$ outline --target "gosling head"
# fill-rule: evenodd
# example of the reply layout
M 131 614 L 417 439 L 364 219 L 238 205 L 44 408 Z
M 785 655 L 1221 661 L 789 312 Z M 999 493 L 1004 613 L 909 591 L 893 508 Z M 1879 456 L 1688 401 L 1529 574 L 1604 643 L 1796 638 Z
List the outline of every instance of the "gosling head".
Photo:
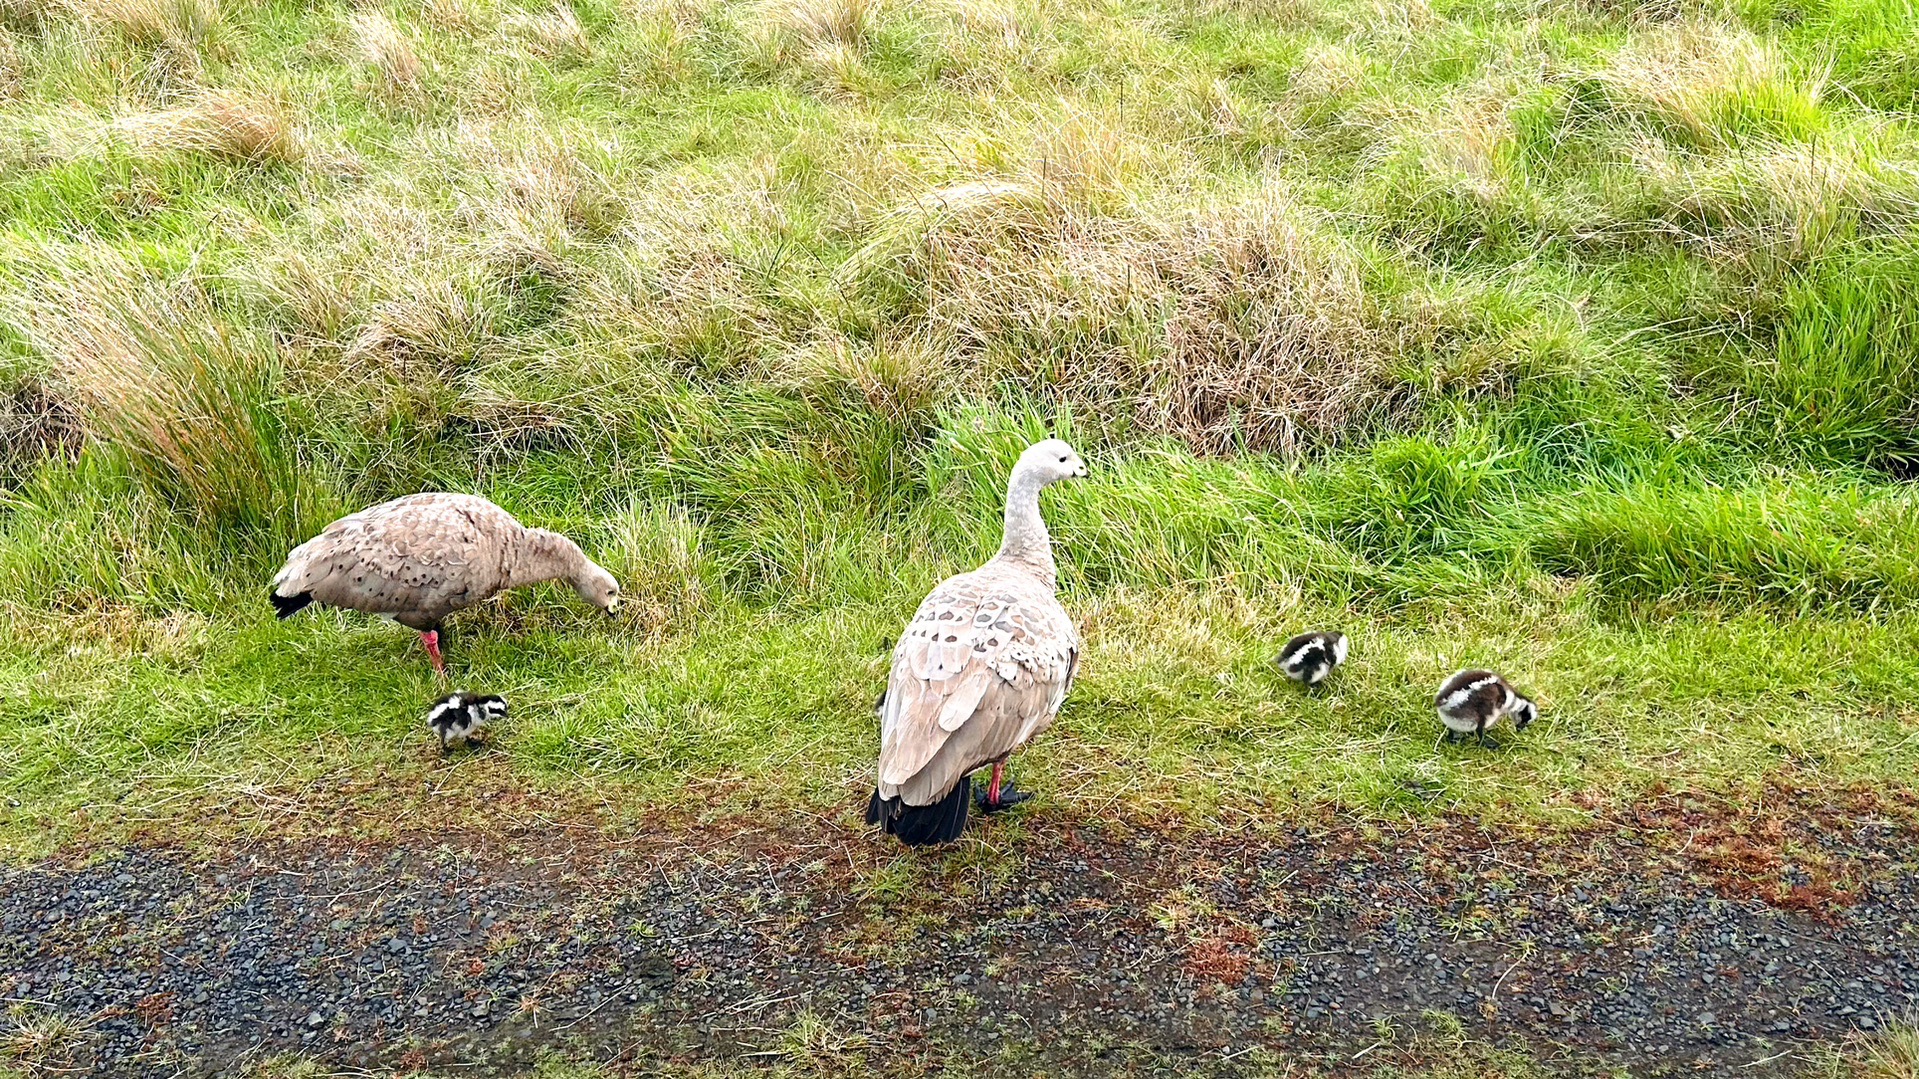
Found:
M 1537 706 L 1535 702 L 1525 697 L 1518 697 L 1510 711 L 1514 718 L 1514 731 L 1522 731 L 1537 718 Z

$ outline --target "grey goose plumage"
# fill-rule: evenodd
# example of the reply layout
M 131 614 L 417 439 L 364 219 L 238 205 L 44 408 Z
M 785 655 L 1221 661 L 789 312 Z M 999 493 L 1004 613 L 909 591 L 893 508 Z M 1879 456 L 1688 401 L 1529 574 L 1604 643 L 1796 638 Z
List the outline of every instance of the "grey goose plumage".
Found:
M 388 617 L 419 632 L 437 671 L 445 673 L 438 640 L 442 623 L 450 614 L 479 604 L 504 590 L 550 580 L 565 580 L 587 601 L 611 614 L 619 603 L 619 585 L 612 575 L 589 559 L 574 542 L 553 531 L 526 527 L 494 503 L 474 495 L 425 492 L 392 500 L 333 521 L 317 536 L 296 547 L 272 582 L 271 598 L 279 618 L 287 618 L 313 603 Z
M 956 840 L 967 822 L 972 773 L 989 766 L 994 770 L 981 807 L 992 813 L 1027 798 L 1002 782 L 1007 756 L 1052 724 L 1073 681 L 1080 645 L 1073 622 L 1056 597 L 1057 568 L 1040 508 L 1040 491 L 1058 481 L 1087 474 L 1085 464 L 1069 444 L 1053 438 L 1028 447 L 1009 478 L 1002 544 L 997 554 L 978 569 L 949 578 L 929 592 L 896 644 L 889 685 L 878 703 L 883 731 L 875 787 L 866 819 L 911 846 Z

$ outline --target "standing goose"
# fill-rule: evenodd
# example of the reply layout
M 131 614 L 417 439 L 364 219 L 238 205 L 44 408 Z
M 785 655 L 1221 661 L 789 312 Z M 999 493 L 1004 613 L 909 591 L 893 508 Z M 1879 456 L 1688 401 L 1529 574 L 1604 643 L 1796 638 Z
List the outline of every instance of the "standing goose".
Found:
M 386 616 L 419 632 L 436 671 L 446 675 L 439 642 L 442 621 L 451 614 L 483 602 L 506 589 L 557 579 L 568 581 L 584 600 L 612 614 L 619 602 L 619 586 L 611 574 L 587 558 L 577 545 L 557 532 L 526 528 L 494 503 L 473 495 L 425 492 L 392 500 L 341 518 L 293 550 L 272 583 L 271 598 L 279 618 L 285 619 L 312 603 Z
M 1003 782 L 1007 756 L 1054 722 L 1076 671 L 1079 644 L 1073 623 L 1055 596 L 1057 572 L 1039 502 L 1041 490 L 1055 482 L 1088 474 L 1086 465 L 1068 443 L 1051 438 L 1028 447 L 1010 474 L 1002 542 L 997 554 L 977 570 L 946 579 L 925 598 L 897 644 L 888 688 L 880 702 L 882 737 L 876 788 L 866 818 L 911 847 L 956 840 L 964 828 L 971 799 L 971 774 L 991 764 L 993 773 L 981 807 L 989 814 L 1030 798 Z

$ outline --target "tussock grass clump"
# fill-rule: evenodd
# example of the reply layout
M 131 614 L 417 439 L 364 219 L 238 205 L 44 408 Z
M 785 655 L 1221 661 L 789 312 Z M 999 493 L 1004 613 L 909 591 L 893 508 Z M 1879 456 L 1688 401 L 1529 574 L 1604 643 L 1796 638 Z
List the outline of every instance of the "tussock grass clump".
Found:
M 576 9 L 564 0 L 553 0 L 545 9 L 535 12 L 513 12 L 502 23 L 502 29 L 510 35 L 530 43 L 543 57 L 556 58 L 584 53 L 588 47 L 587 36 Z
M 388 15 L 376 9 L 363 9 L 351 13 L 347 22 L 348 32 L 362 59 L 374 72 L 384 93 L 392 97 L 407 98 L 420 92 L 426 68 L 408 37 Z
M 813 50 L 837 46 L 857 52 L 866 46 L 879 8 L 879 0 L 773 0 L 760 9 L 758 16 L 773 33 L 803 50 Z
M 1003 55 L 1010 56 L 1018 54 L 1030 32 L 1020 10 L 1007 0 L 946 0 L 936 6 L 938 11 L 954 21 L 970 39 L 994 47 Z
M 1801 609 L 1840 606 L 1874 608 L 1919 600 L 1919 504 L 1908 494 L 1879 494 L 1841 483 L 1813 486 L 1772 482 L 1738 489 L 1642 487 L 1624 491 L 1586 493 L 1541 524 L 1533 539 L 1534 556 L 1549 569 L 1590 578 L 1602 594 L 1617 598 L 1777 603 Z
M 78 418 L 68 404 L 37 381 L 30 381 L 11 390 L 0 392 L 0 487 L 9 486 L 26 478 L 40 462 L 49 458 L 72 459 L 78 455 L 83 431 Z
M 199 93 L 185 106 L 124 117 L 113 124 L 113 133 L 138 150 L 151 153 L 188 153 L 252 164 L 269 163 L 292 164 L 304 157 L 304 143 L 295 127 L 280 105 L 266 98 L 228 91 L 210 90 Z
M 135 44 L 179 48 L 196 48 L 215 36 L 224 27 L 225 15 L 221 0 L 68 0 L 73 9 L 83 18 L 114 27 Z
M 636 611 L 633 617 L 651 630 L 680 626 L 719 602 L 725 591 L 725 569 L 704 542 L 703 529 L 684 513 L 665 507 L 636 502 L 608 522 L 609 542 L 603 546 L 604 564 L 622 583 L 623 603 Z
M 1472 550 L 1498 534 L 1495 508 L 1508 501 L 1514 451 L 1500 447 L 1485 429 L 1462 428 L 1444 443 L 1428 437 L 1391 438 L 1375 443 L 1364 458 L 1334 473 L 1313 500 L 1314 514 L 1332 524 L 1335 536 L 1370 556 L 1387 559 Z
M 1897 247 L 1838 262 L 1791 284 L 1768 346 L 1726 354 L 1707 370 L 1715 383 L 1732 387 L 1776 437 L 1805 457 L 1841 465 L 1867 465 L 1909 474 L 1919 463 L 1919 303 L 1919 252 Z
M 565 129 L 555 130 L 528 124 L 525 134 L 512 133 L 510 125 L 459 129 L 457 156 L 477 168 L 486 181 L 487 191 L 463 202 L 459 223 L 481 237 L 486 257 L 528 257 L 554 274 L 566 272 L 568 246 L 575 238 L 600 239 L 617 229 L 627 209 L 608 173 L 615 150 L 591 134 Z
M 61 392 L 71 400 L 89 437 L 120 450 L 153 490 L 208 522 L 262 526 L 274 521 L 295 497 L 297 484 L 267 406 L 272 354 L 262 338 L 229 325 L 202 290 L 188 282 L 165 282 L 116 257 L 84 252 L 50 252 L 44 270 L 4 298 L 6 315 L 49 360 Z
M 493 13 L 484 0 L 425 0 L 420 9 L 421 16 L 430 26 L 453 33 L 472 34 L 493 24 Z
M 1336 115 L 1340 105 L 1366 88 L 1369 75 L 1366 58 L 1358 51 L 1343 44 L 1328 42 L 1313 42 L 1305 47 L 1298 61 L 1288 75 L 1285 102 L 1294 113 L 1310 121 L 1322 121 Z
M 1755 144 L 1724 152 L 1704 154 L 1675 149 L 1660 141 L 1639 142 L 1631 154 L 1633 168 L 1654 204 L 1643 211 L 1675 237 L 1718 255 L 1740 258 L 1756 272 L 1802 265 L 1866 234 L 1901 232 L 1919 222 L 1919 169 L 1890 153 L 1874 138 L 1836 137 L 1807 142 Z
M 1370 123 L 1377 140 L 1361 154 L 1369 173 L 1361 203 L 1381 217 L 1387 230 L 1404 241 L 1422 247 L 1483 242 L 1526 243 L 1543 236 L 1569 233 L 1578 221 L 1597 213 L 1570 191 L 1546 192 L 1533 174 L 1554 155 L 1563 138 L 1564 95 L 1548 85 L 1542 70 L 1495 72 L 1425 105 L 1392 105 Z
M 1118 218 L 1085 213 L 1061 200 L 1064 179 L 1054 184 L 981 182 L 940 189 L 895 212 L 850 266 L 874 295 L 923 297 L 926 307 L 905 320 L 983 360 L 982 375 L 1016 374 L 1031 385 L 1055 387 L 1098 412 L 1213 453 L 1242 449 L 1285 451 L 1336 441 L 1394 413 L 1407 403 L 1393 372 L 1400 348 L 1430 329 L 1412 317 L 1387 318 L 1364 284 L 1361 256 L 1280 189 L 1269 187 L 1240 200 L 1219 200 L 1195 210 L 1144 209 Z M 1099 185 L 1082 171 L 1068 174 L 1075 185 Z
M 755 263 L 766 247 L 778 244 L 793 228 L 778 195 L 778 178 L 762 163 L 736 168 L 678 171 L 656 177 L 645 193 L 622 201 L 623 220 L 595 261 L 595 272 L 576 281 L 577 299 L 561 321 L 587 339 L 613 338 L 672 369 L 694 374 L 763 372 L 775 355 L 790 347 L 813 312 L 784 309 L 769 275 Z
M 34 32 L 43 28 L 52 17 L 60 13 L 58 0 L 0 0 L 0 32 Z
M 23 73 L 22 60 L 19 51 L 14 42 L 14 35 L 4 27 L 4 21 L 0 19 L 0 102 L 5 102 L 17 93 Z
M 1712 149 L 1733 146 L 1752 138 L 1773 139 L 1802 138 L 1826 129 L 1826 117 L 1819 103 L 1824 89 L 1824 73 L 1803 74 L 1777 47 L 1734 25 L 1704 20 L 1690 20 L 1637 32 L 1593 78 L 1615 110 L 1651 124 L 1657 133 L 1693 146 Z

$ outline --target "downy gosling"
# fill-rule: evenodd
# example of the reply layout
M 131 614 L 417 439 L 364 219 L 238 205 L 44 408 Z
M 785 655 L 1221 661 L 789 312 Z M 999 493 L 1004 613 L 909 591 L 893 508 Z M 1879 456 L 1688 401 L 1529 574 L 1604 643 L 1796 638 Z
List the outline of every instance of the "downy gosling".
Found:
M 1340 664 L 1344 662 L 1348 653 L 1348 638 L 1341 632 L 1309 632 L 1297 635 L 1285 643 L 1275 662 L 1287 677 L 1309 687 L 1318 685 Z
M 1451 742 L 1472 735 L 1483 745 L 1486 730 L 1510 717 L 1516 731 L 1523 731 L 1537 716 L 1537 707 L 1534 701 L 1519 693 L 1500 675 L 1487 670 L 1469 669 L 1458 672 L 1443 682 L 1435 697 L 1435 708 L 1447 732 L 1444 740 Z

